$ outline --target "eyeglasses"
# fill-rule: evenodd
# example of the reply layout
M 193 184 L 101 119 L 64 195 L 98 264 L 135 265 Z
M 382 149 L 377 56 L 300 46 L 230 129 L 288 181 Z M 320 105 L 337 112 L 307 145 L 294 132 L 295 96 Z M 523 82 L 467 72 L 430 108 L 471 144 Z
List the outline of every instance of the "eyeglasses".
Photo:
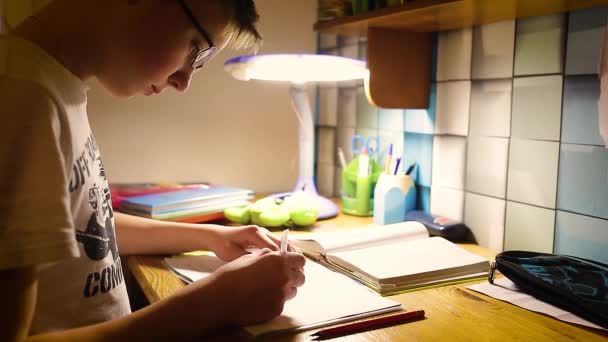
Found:
M 198 69 L 202 68 L 203 64 L 211 58 L 212 58 L 216 51 L 216 48 L 211 40 L 209 35 L 202 27 L 198 21 L 193 14 L 191 10 L 187 5 L 184 0 L 178 0 L 184 13 L 207 42 L 208 47 L 204 49 L 200 49 L 199 47 L 195 45 L 194 50 L 192 54 L 192 69 Z

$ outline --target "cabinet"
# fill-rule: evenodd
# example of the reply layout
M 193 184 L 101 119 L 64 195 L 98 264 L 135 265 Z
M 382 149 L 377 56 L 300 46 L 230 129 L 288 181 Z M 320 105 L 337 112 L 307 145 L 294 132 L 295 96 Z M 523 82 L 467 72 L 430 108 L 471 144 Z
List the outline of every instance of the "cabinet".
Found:
M 427 108 L 429 98 L 432 56 L 433 32 L 455 29 L 532 16 L 539 16 L 570 11 L 604 5 L 608 5 L 608 0 L 412 0 L 399 7 L 394 7 L 329 21 L 317 22 L 313 28 L 320 33 L 347 35 L 368 35 L 367 60 L 370 76 L 366 86 L 370 102 L 380 107 L 389 108 Z

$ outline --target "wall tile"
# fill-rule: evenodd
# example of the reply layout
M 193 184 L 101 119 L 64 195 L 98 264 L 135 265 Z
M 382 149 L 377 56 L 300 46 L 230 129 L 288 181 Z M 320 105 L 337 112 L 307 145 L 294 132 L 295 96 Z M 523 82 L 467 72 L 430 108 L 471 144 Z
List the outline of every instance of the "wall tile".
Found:
M 565 74 L 597 74 L 603 35 L 607 20 L 608 14 L 608 7 L 596 7 L 594 8 L 571 12 L 569 18 L 567 41 L 566 65 Z
M 498 80 L 472 81 L 471 94 L 470 135 L 482 136 L 505 137 L 509 137 L 511 130 L 511 109 L 512 87 L 512 79 Z
M 513 137 L 546 140 L 559 141 L 560 137 L 561 117 L 562 75 L 549 76 L 514 78 L 513 85 L 512 124 L 512 129 L 511 133 Z
M 338 116 L 338 88 L 336 84 L 325 84 L 318 87 L 319 111 L 319 115 L 318 122 L 320 125 L 333 126 L 337 126 Z
M 555 208 L 557 187 L 557 181 L 559 149 L 559 143 L 542 141 L 511 139 L 510 146 L 508 179 L 507 194 L 507 199 L 548 208 Z
M 466 190 L 485 195 L 502 198 L 506 198 L 507 168 L 509 143 L 509 139 L 505 138 L 479 137 L 469 137 L 468 142 L 466 181 Z
M 425 109 L 406 109 L 404 112 L 404 130 L 407 132 L 416 133 L 433 134 L 435 127 L 436 96 L 436 84 L 432 82 L 430 89 L 429 108 Z
M 465 207 L 464 222 L 471 230 L 477 242 L 480 246 L 488 248 L 497 253 L 503 251 L 504 228 L 506 201 L 494 198 L 470 193 L 466 193 L 465 198 Z
M 340 56 L 356 59 L 360 58 L 359 57 L 359 47 L 358 42 L 354 42 L 353 44 L 344 45 L 340 47 Z
M 553 253 L 554 229 L 556 211 L 508 201 L 507 203 L 505 231 L 505 237 L 504 250 L 518 250 L 531 251 L 545 253 Z
M 437 83 L 437 105 L 435 129 L 435 134 L 448 134 L 465 136 L 468 135 L 470 105 L 471 81 L 453 81 Z
M 562 14 L 556 14 L 547 16 L 518 19 L 517 23 L 515 49 L 514 75 L 518 76 L 527 75 L 533 75 L 557 73 L 561 73 L 563 69 L 563 60 L 565 41 L 565 16 Z
M 451 136 L 434 136 L 432 171 L 433 186 L 447 187 L 460 190 L 464 189 L 466 154 L 466 149 L 467 141 L 465 137 Z
M 429 135 L 410 133 L 405 133 L 404 142 L 404 150 L 402 163 L 406 168 L 415 162 L 418 166 L 415 172 L 416 183 L 426 187 L 430 187 L 432 183 L 433 138 L 433 136 Z
M 579 145 L 561 144 L 557 207 L 559 209 L 608 219 L 608 151 L 604 147 Z
M 434 215 L 441 215 L 457 221 L 463 222 L 464 204 L 464 191 L 446 188 L 438 186 L 431 186 L 430 212 Z
M 357 110 L 356 101 L 356 88 L 351 87 L 339 88 L 338 93 L 338 127 L 348 127 L 355 128 L 356 126 Z
M 329 48 L 324 48 L 319 50 L 319 53 L 324 54 L 338 56 L 340 55 L 340 49 L 337 47 L 331 47 Z
M 421 186 L 417 186 L 417 201 L 416 206 L 417 210 L 421 210 L 427 213 L 430 213 L 431 207 L 430 203 L 431 193 L 431 188 L 429 187 Z
M 437 73 L 436 77 L 438 81 L 453 80 L 470 80 L 472 45 L 472 29 L 470 28 L 439 32 L 438 45 Z
M 343 47 L 346 46 L 350 46 L 357 45 L 361 40 L 361 38 L 357 36 L 347 35 L 339 35 L 338 37 L 339 41 L 339 45 Z
M 356 92 L 357 100 L 356 98 L 357 108 L 357 126 L 361 128 L 378 128 L 378 108 L 374 106 L 369 103 L 365 94 L 363 87 L 356 88 Z
M 334 191 L 335 183 L 334 185 L 335 177 L 335 168 L 334 164 L 318 163 L 317 166 L 316 183 L 318 192 L 323 196 L 330 197 L 334 196 Z
M 561 139 L 562 143 L 584 144 L 591 145 L 603 145 L 604 143 L 599 131 L 598 110 L 598 101 L 600 93 L 600 83 L 596 76 L 588 76 L 566 76 L 564 84 L 563 117 L 562 118 L 562 134 Z
M 555 253 L 576 256 L 608 264 L 608 227 L 608 221 L 581 215 L 561 211 L 557 211 L 556 229 L 555 238 Z
M 347 163 L 353 159 L 353 152 L 351 146 L 351 140 L 355 133 L 355 128 L 345 127 L 338 127 L 336 131 L 336 147 L 342 149 Z
M 317 130 L 317 136 L 318 140 L 317 149 L 317 163 L 325 163 L 335 165 L 336 161 L 336 130 L 333 128 L 319 127 Z
M 473 31 L 472 59 L 471 79 L 484 79 L 511 78 L 513 74 L 513 67 L 515 40 L 515 20 L 510 20 L 486 25 L 476 26 Z
M 318 35 L 319 49 L 324 49 L 336 47 L 338 44 L 338 36 L 333 34 L 322 34 L 322 33 Z
M 358 46 L 358 59 L 361 60 L 366 60 L 367 58 L 367 42 L 365 41 L 361 41 Z
M 403 132 L 404 128 L 404 110 L 400 109 L 390 109 L 378 108 L 378 126 L 380 130 L 398 131 Z
M 334 196 L 341 196 L 342 190 L 342 170 L 344 170 L 340 167 L 335 167 L 334 187 Z

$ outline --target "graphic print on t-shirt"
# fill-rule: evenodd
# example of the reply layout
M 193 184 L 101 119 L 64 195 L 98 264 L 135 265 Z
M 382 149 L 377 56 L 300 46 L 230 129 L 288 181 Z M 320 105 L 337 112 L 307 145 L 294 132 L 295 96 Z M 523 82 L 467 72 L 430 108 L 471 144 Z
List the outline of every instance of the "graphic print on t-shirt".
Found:
M 76 232 L 77 241 L 83 244 L 84 252 L 89 259 L 96 261 L 103 261 L 111 251 L 113 263 L 100 269 L 91 270 L 84 281 L 84 289 L 83 293 L 85 297 L 91 297 L 101 293 L 106 293 L 122 283 L 123 279 L 121 264 L 116 242 L 110 191 L 98 148 L 91 133 L 86 140 L 82 153 L 76 159 L 72 168 L 72 175 L 69 185 L 69 192 L 84 191 L 87 196 L 91 212 L 85 227 L 77 227 Z

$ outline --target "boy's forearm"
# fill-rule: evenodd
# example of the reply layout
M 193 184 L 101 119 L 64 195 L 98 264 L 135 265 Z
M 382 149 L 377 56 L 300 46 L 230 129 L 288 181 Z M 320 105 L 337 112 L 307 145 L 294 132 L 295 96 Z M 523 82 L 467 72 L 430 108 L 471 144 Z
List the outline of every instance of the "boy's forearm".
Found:
M 201 337 L 216 329 L 226 326 L 229 322 L 227 315 L 222 309 L 222 301 L 231 300 L 222 295 L 226 291 L 221 291 L 212 280 L 214 276 L 209 276 L 195 287 L 188 286 L 169 297 L 148 306 L 127 316 L 107 322 L 86 327 L 30 337 L 27 342 L 78 341 L 111 341 L 134 340 L 190 340 L 197 337 Z M 195 301 L 190 297 L 195 296 Z M 196 294 L 191 293 L 196 290 Z
M 136 254 L 140 255 L 151 254 L 175 254 L 195 250 L 208 249 L 208 242 L 215 237 L 211 225 L 199 225 L 153 220 L 120 213 L 115 213 L 115 220 L 117 240 L 119 250 L 122 255 L 131 255 Z

